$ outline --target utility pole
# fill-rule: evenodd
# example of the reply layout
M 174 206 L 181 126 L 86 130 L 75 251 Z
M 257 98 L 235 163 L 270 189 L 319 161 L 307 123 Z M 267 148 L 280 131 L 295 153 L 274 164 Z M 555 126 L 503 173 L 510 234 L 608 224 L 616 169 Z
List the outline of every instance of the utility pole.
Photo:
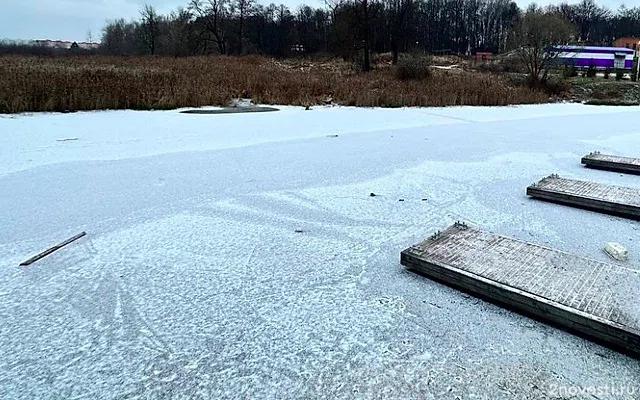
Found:
M 636 49 L 634 53 L 634 58 L 636 70 L 636 79 L 635 79 L 637 82 L 639 75 L 640 77 L 640 42 L 638 42 L 637 46 L 636 44 Z

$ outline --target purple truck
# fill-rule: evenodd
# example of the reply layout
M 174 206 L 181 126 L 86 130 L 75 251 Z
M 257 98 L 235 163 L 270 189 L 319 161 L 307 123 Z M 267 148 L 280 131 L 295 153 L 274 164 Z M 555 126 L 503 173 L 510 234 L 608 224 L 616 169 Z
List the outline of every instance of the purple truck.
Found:
M 631 70 L 634 65 L 634 59 L 635 51 L 631 49 L 615 47 L 577 46 L 555 46 L 546 50 L 558 53 L 555 59 L 555 63 L 566 66 L 573 66 L 579 69 L 585 69 L 592 67 L 599 69 L 610 69 Z

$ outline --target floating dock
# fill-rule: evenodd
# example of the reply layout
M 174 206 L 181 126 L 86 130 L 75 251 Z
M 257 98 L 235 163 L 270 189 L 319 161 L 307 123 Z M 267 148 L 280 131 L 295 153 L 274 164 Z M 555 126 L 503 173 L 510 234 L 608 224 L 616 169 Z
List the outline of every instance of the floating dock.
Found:
M 601 184 L 593 182 L 565 179 L 554 174 L 528 187 L 526 191 L 527 195 L 540 199 L 573 206 L 626 217 L 634 219 L 640 219 L 640 189 L 623 187 Z
M 601 169 L 636 174 L 640 174 L 640 158 L 625 157 L 619 156 L 602 154 L 598 152 L 592 152 L 582 158 L 581 163 L 590 168 Z
M 433 279 L 493 301 L 525 314 L 530 315 L 636 357 L 640 356 L 640 271 L 630 269 L 581 257 L 538 245 L 486 232 L 457 223 L 419 244 L 402 251 L 401 264 Z

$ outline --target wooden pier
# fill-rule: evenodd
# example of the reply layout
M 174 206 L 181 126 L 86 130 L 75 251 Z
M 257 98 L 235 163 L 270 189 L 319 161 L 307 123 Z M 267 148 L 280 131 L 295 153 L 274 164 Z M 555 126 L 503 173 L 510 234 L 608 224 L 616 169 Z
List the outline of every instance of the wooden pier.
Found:
M 602 154 L 598 152 L 592 152 L 582 158 L 581 163 L 587 167 L 591 168 L 615 171 L 627 173 L 640 174 L 640 158 L 625 157 L 619 156 Z
M 573 255 L 549 248 L 486 232 L 457 223 L 419 244 L 402 251 L 401 264 L 436 280 L 542 320 L 636 357 L 640 357 L 640 305 L 637 300 L 640 296 L 640 272 L 634 270 Z
M 621 216 L 634 219 L 640 219 L 640 189 L 601 184 L 593 182 L 574 180 L 561 178 L 556 175 L 552 175 L 528 187 L 525 193 L 532 197 L 549 201 Z

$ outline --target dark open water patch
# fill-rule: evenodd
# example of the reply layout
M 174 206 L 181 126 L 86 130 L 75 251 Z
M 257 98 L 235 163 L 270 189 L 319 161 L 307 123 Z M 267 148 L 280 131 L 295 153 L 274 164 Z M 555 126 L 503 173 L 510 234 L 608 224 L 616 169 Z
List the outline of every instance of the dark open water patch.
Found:
M 228 114 L 243 113 L 262 112 L 266 112 L 279 111 L 279 109 L 272 107 L 268 107 L 258 106 L 256 107 L 227 107 L 220 109 L 199 109 L 187 110 L 181 111 L 181 113 L 190 114 L 209 114 L 213 115 L 218 114 Z

